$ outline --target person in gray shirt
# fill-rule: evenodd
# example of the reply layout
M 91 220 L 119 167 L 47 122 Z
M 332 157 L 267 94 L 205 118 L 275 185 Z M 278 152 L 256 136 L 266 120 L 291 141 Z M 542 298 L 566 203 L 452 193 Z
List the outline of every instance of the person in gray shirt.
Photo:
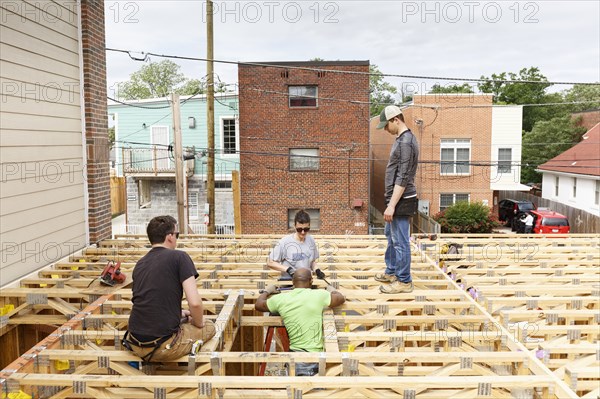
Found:
M 310 231 L 310 216 L 303 209 L 296 213 L 294 221 L 294 225 L 296 232 L 282 238 L 270 253 L 267 265 L 271 269 L 280 271 L 282 279 L 291 279 L 295 271 L 300 268 L 307 268 L 314 272 L 316 260 L 319 258 L 318 248 L 312 236 L 307 233 Z
M 385 228 L 385 234 L 388 240 L 388 245 L 384 256 L 386 267 L 384 272 L 376 274 L 375 280 L 390 284 L 380 286 L 380 291 L 387 294 L 406 293 L 414 291 L 411 275 L 410 231 L 410 216 L 396 211 L 403 203 L 414 204 L 416 210 L 417 193 L 414 181 L 417 169 L 419 153 L 417 139 L 404 122 L 404 117 L 400 108 L 392 105 L 384 108 L 380 115 L 380 122 L 376 129 L 383 129 L 396 138 L 392 147 L 385 175 L 385 198 L 387 207 L 384 212 Z

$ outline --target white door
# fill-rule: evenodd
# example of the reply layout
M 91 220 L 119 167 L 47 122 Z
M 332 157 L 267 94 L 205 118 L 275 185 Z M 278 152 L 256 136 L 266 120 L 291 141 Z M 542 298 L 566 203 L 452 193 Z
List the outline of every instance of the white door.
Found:
M 157 170 L 167 170 L 171 168 L 171 161 L 169 158 L 170 155 L 168 151 L 169 139 L 169 126 L 151 126 L 152 143 L 155 147 L 153 149 L 153 153 L 152 157 L 155 158 L 156 163 L 155 163 Z

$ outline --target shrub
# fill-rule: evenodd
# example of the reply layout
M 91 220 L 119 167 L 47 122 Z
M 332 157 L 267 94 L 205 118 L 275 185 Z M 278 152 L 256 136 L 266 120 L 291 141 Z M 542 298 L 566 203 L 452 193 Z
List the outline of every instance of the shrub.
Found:
M 440 224 L 442 233 L 491 233 L 495 227 L 499 227 L 499 224 L 492 215 L 489 207 L 480 202 L 473 203 L 463 202 L 458 202 L 435 215 L 434 218 Z

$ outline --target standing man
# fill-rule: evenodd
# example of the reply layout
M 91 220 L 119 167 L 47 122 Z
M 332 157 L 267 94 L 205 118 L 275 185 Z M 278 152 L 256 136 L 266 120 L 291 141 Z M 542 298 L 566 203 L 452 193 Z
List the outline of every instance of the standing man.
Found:
M 214 322 L 204 319 L 202 300 L 197 291 L 196 280 L 198 276 L 193 261 L 187 253 L 175 249 L 179 233 L 176 220 L 170 216 L 159 216 L 152 219 L 147 226 L 147 234 L 152 246 L 151 250 L 137 262 L 132 275 L 133 279 L 132 298 L 133 305 L 129 320 L 128 330 L 123 340 L 125 346 L 139 356 L 146 362 L 154 361 L 158 362 L 178 359 L 190 353 L 194 344 L 198 342 L 198 346 L 212 338 L 216 332 Z M 182 310 L 182 300 L 184 291 L 190 310 Z
M 524 234 L 531 234 L 533 229 L 533 225 L 534 219 L 530 212 L 526 212 L 521 219 L 524 225 Z
M 293 274 L 293 290 L 279 295 L 272 295 L 279 292 L 273 284 L 269 286 L 260 295 L 255 304 L 255 309 L 262 312 L 269 312 L 279 314 L 282 318 L 288 334 L 291 352 L 322 352 L 324 347 L 323 330 L 323 309 L 328 307 L 332 308 L 342 305 L 345 301 L 345 297 L 328 284 L 326 290 L 311 289 L 313 279 L 311 271 L 306 268 L 300 268 Z M 296 363 L 296 376 L 312 376 L 318 372 L 318 363 Z
M 290 279 L 299 268 L 306 268 L 314 272 L 316 261 L 319 257 L 318 249 L 314 240 L 308 233 L 310 230 L 310 217 L 308 213 L 303 210 L 299 210 L 295 215 L 294 224 L 296 232 L 282 238 L 270 253 L 267 265 L 269 268 L 280 271 L 282 279 Z
M 380 115 L 380 122 L 376 129 L 384 129 L 396 138 L 391 150 L 385 176 L 385 190 L 386 208 L 384 213 L 385 227 L 385 234 L 388 240 L 388 244 L 385 254 L 386 272 L 376 274 L 375 280 L 390 284 L 380 286 L 380 292 L 388 294 L 413 292 L 413 284 L 410 271 L 411 262 L 410 245 L 410 217 L 412 210 L 406 211 L 400 209 L 413 207 L 416 212 L 417 202 L 417 192 L 414 182 L 418 161 L 419 150 L 416 138 L 404 122 L 404 117 L 399 107 L 395 106 L 386 106 Z

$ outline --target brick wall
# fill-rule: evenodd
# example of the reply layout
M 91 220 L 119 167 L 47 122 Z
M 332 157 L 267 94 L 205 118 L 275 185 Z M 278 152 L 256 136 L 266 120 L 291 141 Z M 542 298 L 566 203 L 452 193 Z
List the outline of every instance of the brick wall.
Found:
M 416 135 L 420 145 L 420 163 L 416 179 L 416 183 L 420 199 L 428 199 L 430 203 L 430 214 L 433 215 L 439 211 L 440 203 L 440 194 L 447 193 L 470 194 L 470 202 L 487 200 L 490 207 L 493 203 L 493 194 L 490 188 L 490 153 L 492 133 L 492 95 L 478 95 L 435 94 L 431 95 L 414 95 L 414 106 L 405 111 L 405 119 Z M 454 139 L 471 138 L 471 164 L 469 176 L 455 176 L 441 175 L 440 164 L 441 155 L 440 144 L 442 138 Z M 414 123 L 415 119 L 422 119 L 423 129 Z M 422 107 L 429 104 L 432 108 Z
M 325 73 L 309 70 L 241 65 L 238 70 L 240 90 L 240 152 L 242 233 L 286 233 L 288 209 L 304 208 L 320 210 L 322 234 L 368 234 L 369 180 L 368 146 L 369 142 L 369 75 L 336 73 L 329 70 L 340 70 L 356 72 L 369 72 L 368 61 L 353 62 L 323 62 L 279 63 L 280 66 L 297 66 L 323 69 Z M 289 171 L 289 148 L 318 148 L 320 157 L 319 171 L 303 172 Z M 319 100 L 316 108 L 289 108 L 287 94 L 289 85 L 317 85 Z M 354 198 L 363 200 L 363 207 L 357 210 L 351 207 Z
M 104 0 L 82 0 L 81 5 L 82 12 L 83 70 L 84 99 L 86 130 L 85 134 L 86 140 L 87 165 L 89 240 L 93 243 L 111 237 L 111 212 L 110 189 L 109 155 L 106 77 L 105 39 L 104 16 Z
M 592 110 L 580 112 L 573 114 L 572 117 L 578 121 L 577 125 L 585 127 L 588 131 L 597 124 L 600 123 L 600 109 L 595 109 L 597 110 Z

